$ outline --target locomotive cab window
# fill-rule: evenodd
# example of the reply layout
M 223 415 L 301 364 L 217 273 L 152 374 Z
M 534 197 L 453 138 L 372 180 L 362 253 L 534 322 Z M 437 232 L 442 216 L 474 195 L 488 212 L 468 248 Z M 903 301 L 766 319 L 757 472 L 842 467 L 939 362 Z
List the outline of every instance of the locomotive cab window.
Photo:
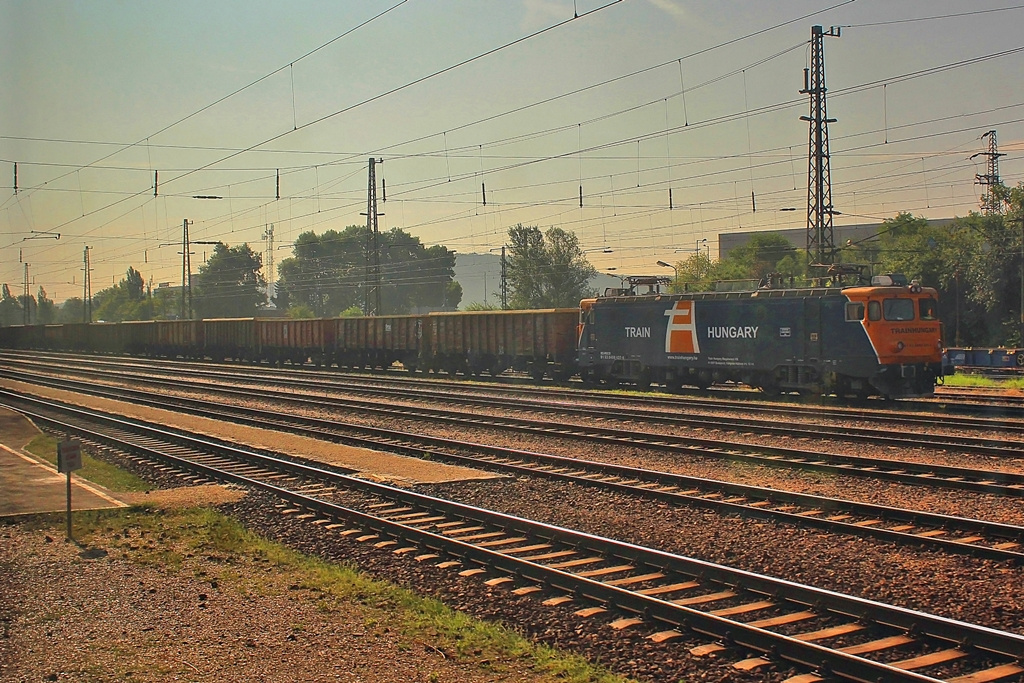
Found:
M 847 302 L 845 309 L 845 320 L 849 322 L 859 322 L 863 320 L 865 311 L 865 307 L 863 302 Z
M 924 298 L 919 301 L 919 318 L 922 320 L 935 320 L 938 318 L 936 300 L 931 298 Z
M 870 301 L 868 307 L 868 316 L 869 320 L 874 321 L 881 320 L 882 317 L 881 306 L 880 302 L 876 301 Z
M 909 321 L 914 319 L 914 302 L 910 299 L 885 299 L 883 303 L 883 311 L 885 320 L 890 321 Z

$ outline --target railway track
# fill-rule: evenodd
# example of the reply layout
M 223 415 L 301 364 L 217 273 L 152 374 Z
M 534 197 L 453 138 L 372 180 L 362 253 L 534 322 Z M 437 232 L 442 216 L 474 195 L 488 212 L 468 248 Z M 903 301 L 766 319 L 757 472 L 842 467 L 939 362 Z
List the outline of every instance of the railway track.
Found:
M 906 448 L 934 448 L 997 457 L 1024 457 L 1024 422 L 1004 422 L 988 419 L 942 417 L 943 426 L 951 429 L 999 431 L 1008 436 L 995 439 L 991 438 L 917 432 L 902 432 L 892 428 L 872 428 L 847 425 L 840 427 L 807 423 L 780 423 L 778 413 L 762 418 L 750 418 L 680 414 L 678 405 L 668 403 L 673 412 L 665 410 L 665 403 L 654 407 L 631 401 L 629 411 L 624 411 L 621 401 L 613 405 L 579 405 L 579 396 L 569 391 L 552 398 L 549 391 L 536 391 L 533 395 L 520 398 L 500 392 L 472 390 L 453 393 L 450 386 L 411 387 L 401 381 L 389 386 L 367 386 L 365 380 L 345 381 L 321 374 L 296 376 L 279 372 L 252 371 L 243 376 L 220 365 L 197 367 L 175 365 L 162 367 L 177 377 L 190 377 L 221 381 L 237 386 L 279 386 L 314 392 L 336 391 L 386 399 L 408 400 L 412 399 L 435 403 L 459 404 L 484 409 L 552 411 L 586 420 L 646 422 L 681 429 L 712 429 L 760 435 L 772 434 L 794 438 L 826 438 L 858 443 Z M 141 374 L 125 373 L 125 366 L 119 363 L 89 363 L 90 369 L 76 371 L 101 379 L 121 376 L 124 381 L 138 381 L 152 377 L 154 367 L 136 365 Z M 937 418 L 925 416 L 894 416 L 880 414 L 872 416 L 857 415 L 858 420 L 874 417 L 902 427 L 933 428 Z M 30 369 L 43 368 L 38 361 L 13 364 Z M 842 411 L 830 416 L 851 420 L 853 413 Z M 68 372 L 66 358 L 62 365 L 49 365 L 55 371 Z M 752 412 L 745 405 L 743 412 Z M 814 417 L 826 417 L 819 412 Z
M 235 389 L 203 384 L 192 388 L 241 401 L 260 399 L 312 409 L 357 410 L 364 413 L 393 418 L 425 420 L 443 424 L 506 430 L 549 437 L 553 436 L 617 446 L 632 446 L 683 456 L 696 456 L 769 466 L 879 479 L 914 485 L 984 492 L 1017 497 L 1024 496 L 1024 475 L 1010 472 L 817 452 L 797 449 L 761 446 L 724 442 L 720 439 L 709 439 L 559 422 L 474 414 L 463 411 L 379 405 L 373 400 L 362 401 L 319 395 L 263 391 L 252 388 Z M 42 375 L 3 370 L 0 375 L 23 381 L 94 394 L 115 389 L 98 387 L 95 383 L 56 379 Z M 132 390 L 117 390 L 122 397 L 129 396 L 131 401 L 148 404 L 153 401 L 151 392 Z M 181 381 L 158 381 L 139 377 L 137 381 L 172 390 L 185 389 Z M 184 405 L 193 400 L 175 397 L 175 404 Z
M 302 416 L 175 397 L 143 397 L 133 390 L 92 388 L 90 392 L 117 400 L 144 401 L 147 405 L 174 411 L 183 409 L 200 417 L 273 429 L 434 460 L 438 460 L 515 475 L 540 476 L 586 486 L 596 486 L 636 496 L 659 499 L 673 504 L 715 509 L 719 514 L 736 514 L 844 534 L 875 538 L 894 543 L 930 547 L 949 552 L 1017 563 L 1024 561 L 1024 528 L 1016 526 L 740 484 L 480 444 Z M 17 396 L 0 391 L 0 395 Z
M 584 401 L 604 405 L 678 412 L 686 409 L 736 411 L 769 417 L 828 418 L 855 420 L 879 420 L 932 429 L 939 414 L 944 426 L 957 429 L 1005 429 L 1024 435 L 1024 398 L 997 396 L 946 388 L 933 400 L 865 401 L 852 405 L 825 399 L 812 405 L 801 405 L 767 398 L 753 390 L 716 389 L 696 396 L 691 392 L 667 396 L 636 392 L 628 395 L 551 383 L 540 385 L 504 375 L 478 383 L 444 376 L 426 377 L 395 370 L 356 372 L 338 369 L 315 369 L 310 366 L 286 366 L 277 369 L 267 365 L 236 364 L 160 359 L 141 360 L 128 356 L 84 356 L 76 354 L 12 352 L 0 352 L 0 361 L 36 364 L 46 361 L 89 364 L 99 368 L 114 368 L 132 364 L 149 370 L 163 367 L 170 372 L 222 373 L 237 377 L 237 368 L 244 367 L 246 375 L 271 377 L 306 377 L 329 386 L 365 385 L 369 376 L 375 384 L 403 390 L 413 387 L 435 391 L 471 391 L 480 395 L 506 398 L 514 396 L 552 401 Z M 719 398 L 715 396 L 733 396 L 738 398 Z M 920 415 L 914 413 L 927 412 L 934 415 Z
M 1018 680 L 1024 672 L 1024 636 L 970 624 L 693 559 L 398 489 L 149 425 L 37 400 L 30 411 L 21 406 L 34 420 L 87 441 L 106 444 L 197 478 L 223 481 L 272 494 L 290 506 L 283 511 L 308 520 L 322 530 L 458 572 L 465 577 L 477 577 L 490 587 L 506 586 L 516 595 L 538 595 L 546 605 L 572 604 L 578 617 L 607 618 L 616 629 L 643 629 L 654 644 L 699 635 L 709 641 L 690 650 L 693 654 L 729 656 L 738 670 L 755 671 L 780 663 L 804 669 L 787 681 L 946 681 L 953 683 Z

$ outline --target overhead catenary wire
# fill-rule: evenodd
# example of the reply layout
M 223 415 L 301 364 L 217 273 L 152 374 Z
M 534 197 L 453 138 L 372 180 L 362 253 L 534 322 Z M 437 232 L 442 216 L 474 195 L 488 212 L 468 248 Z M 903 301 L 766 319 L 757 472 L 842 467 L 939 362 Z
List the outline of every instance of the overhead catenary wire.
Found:
M 304 198 L 308 198 L 309 193 L 305 193 L 301 192 L 289 193 L 289 199 L 300 200 Z M 643 183 L 638 181 L 637 185 L 645 188 L 654 185 L 653 183 L 649 182 L 649 177 L 645 172 L 645 178 Z M 328 196 L 327 192 L 318 191 L 313 193 L 319 202 L 322 198 L 326 199 Z M 751 168 L 753 167 L 751 163 L 754 155 L 750 152 L 748 140 L 748 151 L 747 155 L 748 161 L 748 175 Z M 669 134 L 673 131 L 670 131 L 667 125 L 662 131 L 658 131 L 657 134 L 664 135 L 668 138 Z M 637 154 L 638 166 L 637 172 L 639 175 L 639 161 L 642 159 L 655 158 L 653 157 L 648 157 L 641 154 Z M 243 193 L 239 195 L 239 198 L 254 197 L 259 197 L 258 193 L 250 195 Z M 582 178 L 582 167 L 578 173 L 580 186 L 586 180 Z M 578 144 L 577 149 L 581 159 L 583 154 L 582 145 Z M 634 138 L 628 141 L 631 142 L 636 142 L 639 147 L 641 138 Z M 686 120 L 685 114 L 684 116 L 684 125 L 690 125 L 690 122 Z M 651 168 L 646 162 L 644 166 L 645 171 Z M 451 158 L 455 157 L 454 151 L 450 150 Z M 477 146 L 478 153 L 482 146 L 478 143 Z M 229 216 L 235 216 L 234 212 L 229 211 Z M 400 185 L 395 185 L 393 189 L 399 189 Z M 295 215 L 298 216 L 302 216 L 301 211 Z M 749 118 L 745 118 L 749 127 Z M 913 137 L 909 137 L 906 139 L 920 139 Z M 886 133 L 888 133 L 888 127 L 886 124 Z M 834 143 L 839 138 L 833 138 Z M 937 135 L 947 134 L 949 133 L 940 133 Z M 529 205 L 529 200 L 527 200 L 526 205 Z M 749 178 L 753 183 L 753 177 Z M 325 207 L 324 206 L 324 210 L 330 210 Z M 488 156 L 489 159 L 495 157 Z M 314 164 L 313 168 L 318 168 Z M 481 159 L 483 155 L 479 155 Z M 490 169 L 487 173 L 491 173 Z M 183 195 L 187 193 L 179 193 Z M 409 199 L 408 195 L 405 199 Z M 421 186 L 419 190 L 423 189 Z M 590 157 L 588 154 L 588 160 Z M 502 169 L 496 169 L 499 171 Z M 174 194 L 169 196 L 175 196 Z M 506 204 L 507 206 L 512 204 Z M 317 185 L 319 185 L 318 181 Z

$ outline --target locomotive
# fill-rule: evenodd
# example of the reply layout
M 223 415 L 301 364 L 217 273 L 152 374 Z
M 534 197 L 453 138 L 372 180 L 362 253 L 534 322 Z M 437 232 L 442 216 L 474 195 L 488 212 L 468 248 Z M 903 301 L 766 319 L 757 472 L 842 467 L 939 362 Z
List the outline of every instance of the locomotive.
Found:
M 874 277 L 870 286 L 781 289 L 761 288 L 749 291 L 606 297 L 582 301 L 577 369 L 584 382 L 630 383 L 645 387 L 655 382 L 675 389 L 685 384 L 705 388 L 714 383 L 736 382 L 759 388 L 767 394 L 786 392 L 848 396 L 931 397 L 936 381 L 943 376 L 941 324 L 938 318 L 936 290 L 892 275 Z
M 410 371 L 497 375 L 509 369 L 525 372 L 538 381 L 546 376 L 562 381 L 577 374 L 586 384 L 629 384 L 645 389 L 656 382 L 676 391 L 685 384 L 703 389 L 715 383 L 739 382 L 772 394 L 791 392 L 863 397 L 877 395 L 894 398 L 931 396 L 944 371 L 936 291 L 898 276 L 875 276 L 870 285 L 799 288 L 761 287 L 742 291 L 662 294 L 653 286 L 647 294 L 637 294 L 636 287 L 581 301 L 580 308 L 525 311 L 486 311 L 322 319 L 246 318 L 0 327 L 0 348 L 44 349 L 175 357 L 364 368 L 386 368 L 398 363 Z

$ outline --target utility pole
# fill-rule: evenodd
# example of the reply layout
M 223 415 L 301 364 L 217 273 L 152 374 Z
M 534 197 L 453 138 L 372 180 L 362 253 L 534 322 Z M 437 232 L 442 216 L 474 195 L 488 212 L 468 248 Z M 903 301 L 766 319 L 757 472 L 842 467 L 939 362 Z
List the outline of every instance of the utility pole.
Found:
M 183 223 L 182 250 L 182 282 L 181 319 L 192 319 L 192 314 L 191 267 L 190 264 L 190 244 L 188 228 L 190 221 L 184 218 Z
M 267 302 L 270 303 L 275 282 L 274 263 L 274 225 L 272 223 L 265 229 L 263 237 L 266 242 L 264 263 L 267 267 Z
M 507 266 L 506 253 L 506 246 L 501 246 L 501 282 L 500 286 L 501 304 L 502 310 L 507 310 L 508 308 Z
M 23 305 L 23 324 L 28 326 L 31 322 L 31 306 L 29 296 L 29 264 L 24 262 Z
M 370 156 L 368 167 L 367 220 L 366 264 L 365 269 L 366 294 L 364 308 L 367 315 L 379 315 L 381 311 L 381 280 L 378 219 L 376 190 L 375 173 L 375 164 L 379 161 Z
M 83 291 L 83 322 L 88 323 L 92 322 L 91 276 L 90 255 L 90 251 L 91 247 L 85 245 L 83 258 L 84 264 Z
M 983 174 L 977 174 L 975 183 L 988 188 L 982 197 L 981 204 L 982 213 L 986 215 L 1001 214 L 1002 210 L 1002 202 L 990 191 L 993 186 L 1001 185 L 998 169 L 998 158 L 1005 155 L 998 152 L 998 147 L 995 129 L 991 130 L 982 135 L 981 139 L 989 138 L 989 146 L 987 151 L 974 154 L 970 158 L 971 160 L 979 156 L 987 156 L 987 172 Z
M 832 198 L 831 193 L 828 124 L 837 121 L 827 117 L 824 53 L 822 40 L 825 36 L 840 37 L 840 27 L 830 27 L 827 34 L 819 24 L 811 28 L 811 68 L 804 70 L 804 87 L 799 93 L 809 95 L 810 107 L 809 116 L 801 116 L 801 120 L 809 123 L 807 218 L 807 256 L 809 264 L 833 264 L 835 257 Z

